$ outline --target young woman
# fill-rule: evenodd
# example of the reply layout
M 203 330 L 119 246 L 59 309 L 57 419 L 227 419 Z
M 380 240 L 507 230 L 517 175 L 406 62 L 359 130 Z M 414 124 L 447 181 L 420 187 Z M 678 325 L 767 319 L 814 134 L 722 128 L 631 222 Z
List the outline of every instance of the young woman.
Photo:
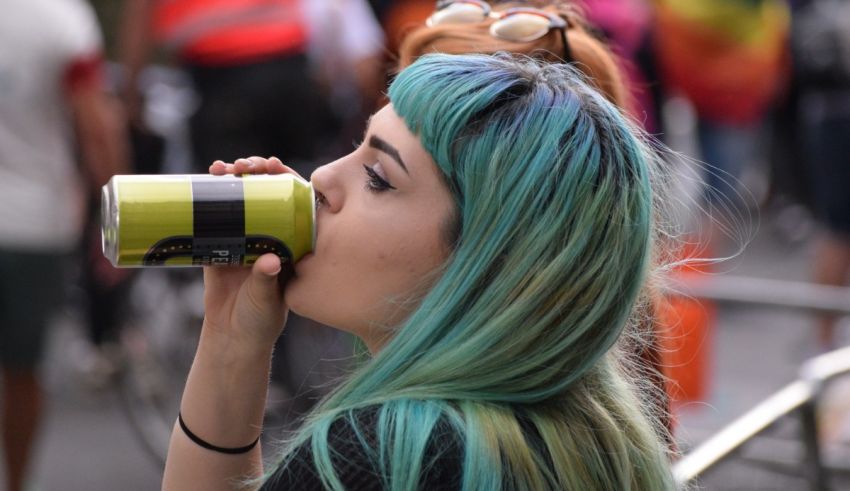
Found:
M 657 159 L 636 128 L 570 66 L 504 55 L 425 55 L 399 74 L 389 89 L 390 104 L 372 116 L 363 144 L 350 154 L 317 170 L 311 178 L 318 197 L 318 235 L 315 251 L 284 274 L 277 256 L 265 255 L 250 269 L 206 269 L 206 318 L 173 433 L 163 485 L 163 489 L 231 489 L 246 484 L 269 489 L 530 489 L 672 489 L 667 451 L 645 410 L 648 405 L 620 362 L 615 345 L 633 313 L 651 264 L 657 197 L 653 183 Z M 272 347 L 288 310 L 358 335 L 373 356 L 316 409 L 280 457 L 264 470 L 258 444 Z M 286 172 L 279 160 L 252 157 L 231 164 L 215 163 L 212 173 Z

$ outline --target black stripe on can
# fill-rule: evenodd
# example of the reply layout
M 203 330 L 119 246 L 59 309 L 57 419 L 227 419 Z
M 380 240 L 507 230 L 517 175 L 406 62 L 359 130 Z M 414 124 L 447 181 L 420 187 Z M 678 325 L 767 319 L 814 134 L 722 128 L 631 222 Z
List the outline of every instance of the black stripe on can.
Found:
M 209 177 L 192 178 L 193 207 L 193 264 L 227 264 L 240 265 L 245 254 L 245 212 L 243 184 L 240 178 Z

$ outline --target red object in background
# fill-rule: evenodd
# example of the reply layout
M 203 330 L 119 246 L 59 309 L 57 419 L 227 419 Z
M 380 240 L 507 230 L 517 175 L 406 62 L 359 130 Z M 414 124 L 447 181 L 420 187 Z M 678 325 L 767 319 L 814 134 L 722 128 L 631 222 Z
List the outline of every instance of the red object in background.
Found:
M 673 406 L 686 402 L 698 401 L 707 399 L 711 376 L 711 350 L 713 343 L 712 327 L 715 323 L 716 309 L 714 302 L 681 296 L 670 295 L 663 298 L 657 307 L 659 344 L 664 375 L 668 378 L 667 389 Z M 673 273 L 685 281 L 699 281 L 711 269 L 708 263 L 686 264 L 677 267 Z M 682 258 L 700 257 L 696 252 L 697 244 L 692 244 L 683 249 Z
M 80 57 L 75 59 L 67 66 L 62 79 L 62 84 L 65 90 L 69 93 L 73 93 L 84 90 L 93 89 L 102 89 L 104 81 L 104 76 L 103 72 L 104 66 L 102 53 L 99 51 L 88 56 Z
M 300 53 L 306 49 L 308 38 L 306 22 L 299 2 L 295 0 L 277 0 L 273 2 L 261 0 L 159 0 L 155 5 L 152 27 L 158 41 L 176 51 L 185 60 L 204 65 L 222 65 L 239 64 L 286 54 Z

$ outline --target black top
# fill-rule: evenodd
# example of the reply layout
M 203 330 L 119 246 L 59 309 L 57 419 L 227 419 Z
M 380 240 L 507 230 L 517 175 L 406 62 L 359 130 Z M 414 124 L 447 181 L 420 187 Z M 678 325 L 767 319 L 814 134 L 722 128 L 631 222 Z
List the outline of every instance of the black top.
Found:
M 332 423 L 328 435 L 328 445 L 335 472 L 347 491 L 384 490 L 377 463 L 367 457 L 367 453 L 377 453 L 378 448 L 376 435 L 377 417 L 377 408 L 367 408 L 354 413 L 359 428 L 366 445 L 362 444 L 348 418 L 341 417 Z M 419 488 L 423 490 L 460 490 L 463 458 L 463 445 L 459 436 L 444 416 L 436 424 L 426 448 L 422 474 L 419 480 Z M 309 440 L 296 449 L 288 464 L 278 469 L 261 489 L 267 491 L 283 491 L 296 490 L 301 491 L 324 490 L 323 486 L 314 464 Z

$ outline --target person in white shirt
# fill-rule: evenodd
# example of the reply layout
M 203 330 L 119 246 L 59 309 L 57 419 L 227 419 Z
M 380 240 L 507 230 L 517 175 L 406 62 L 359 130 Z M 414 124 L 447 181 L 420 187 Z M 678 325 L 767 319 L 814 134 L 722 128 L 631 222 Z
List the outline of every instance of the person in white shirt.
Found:
M 0 365 L 2 369 L 2 431 L 8 491 L 16 491 L 22 488 L 39 419 L 42 395 L 37 375 L 47 325 L 62 296 L 62 272 L 69 255 L 80 245 L 86 192 L 98 191 L 113 173 L 124 170 L 126 156 L 120 122 L 102 86 L 101 36 L 93 13 L 87 3 L 80 0 L 6 0 L 0 20 Z M 84 166 L 79 167 L 74 154 L 79 151 Z

